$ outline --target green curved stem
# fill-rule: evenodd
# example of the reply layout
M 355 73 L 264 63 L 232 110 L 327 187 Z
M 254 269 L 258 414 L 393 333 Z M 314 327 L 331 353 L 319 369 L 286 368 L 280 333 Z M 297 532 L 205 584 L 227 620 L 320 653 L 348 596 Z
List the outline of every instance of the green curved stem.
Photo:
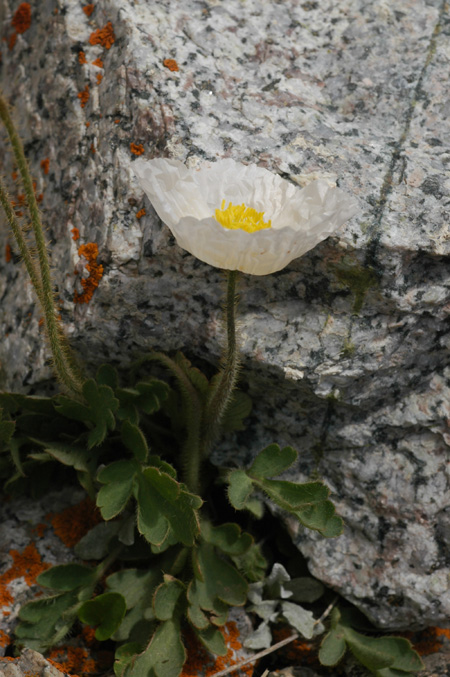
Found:
M 69 391 L 79 396 L 81 392 L 84 378 L 75 361 L 57 318 L 58 314 L 55 302 L 46 243 L 32 181 L 21 140 L 16 131 L 5 100 L 0 93 L 0 117 L 7 131 L 16 162 L 21 176 L 35 240 L 40 275 L 38 280 L 35 265 L 29 266 L 33 261 L 31 252 L 20 228 L 20 233 L 12 226 L 13 233 L 16 238 L 37 295 L 43 309 L 46 331 L 52 353 L 55 370 L 59 378 Z M 11 220 L 7 214 L 8 221 L 11 226 Z M 2 205 L 5 209 L 3 198 Z
M 227 291 L 224 311 L 226 320 L 227 341 L 223 359 L 223 367 L 216 376 L 210 391 L 205 411 L 202 445 L 202 457 L 208 456 L 215 441 L 220 433 L 220 427 L 221 421 L 232 396 L 236 384 L 239 367 L 239 355 L 236 338 L 236 313 L 238 302 L 238 297 L 236 293 L 236 287 L 239 271 L 227 271 Z
M 187 433 L 186 440 L 182 448 L 181 456 L 183 471 L 183 480 L 191 492 L 196 494 L 199 492 L 200 478 L 201 453 L 200 446 L 200 437 L 202 414 L 202 404 L 195 388 L 184 372 L 176 362 L 163 353 L 155 352 L 147 356 L 140 361 L 140 364 L 147 361 L 157 361 L 171 371 L 177 382 L 178 386 L 186 411 L 186 427 Z

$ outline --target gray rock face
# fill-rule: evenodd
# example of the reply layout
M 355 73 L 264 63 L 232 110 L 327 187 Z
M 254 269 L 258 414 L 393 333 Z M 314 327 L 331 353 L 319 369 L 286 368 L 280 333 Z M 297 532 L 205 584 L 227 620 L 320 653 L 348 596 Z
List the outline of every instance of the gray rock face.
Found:
M 338 179 L 339 186 L 358 197 L 362 211 L 342 231 L 275 275 L 241 280 L 241 332 L 244 372 L 255 406 L 249 431 L 222 445 L 216 461 L 247 461 L 267 442 L 290 443 L 302 452 L 295 478 L 304 479 L 317 471 L 333 489 L 335 502 L 346 521 L 346 534 L 330 542 L 301 531 L 295 537 L 314 574 L 356 603 L 380 626 L 399 629 L 446 623 L 450 613 L 449 570 L 449 366 L 448 302 L 449 132 L 448 9 L 444 1 L 332 2 L 209 0 L 164 1 L 98 0 L 90 16 L 76 0 L 42 1 L 32 8 L 30 27 L 13 39 L 12 20 L 19 2 L 0 0 L 0 22 L 5 40 L 1 68 L 2 88 L 15 106 L 15 117 L 24 139 L 48 228 L 63 321 L 75 348 L 91 366 L 108 359 L 126 366 L 131 357 L 153 347 L 187 350 L 190 355 L 215 360 L 220 352 L 219 303 L 221 295 L 220 273 L 179 250 L 137 186 L 131 167 L 141 144 L 145 157 L 170 156 L 192 164 L 229 156 L 240 161 L 257 163 L 302 185 L 312 178 Z M 39 315 L 24 273 L 14 258 L 0 264 L 1 355 L 3 388 L 41 391 L 50 377 L 47 353 L 38 330 Z M 72 303 L 87 265 L 77 248 L 95 241 L 104 274 L 89 303 Z M 0 252 L 12 240 L 1 227 Z M 8 176 L 14 169 L 7 158 L 1 171 Z M 79 229 L 80 240 L 72 240 L 73 228 Z
M 30 675 L 37 677 L 64 677 L 64 673 L 59 670 L 45 659 L 41 654 L 30 649 L 25 649 L 17 660 L 11 662 L 4 659 L 0 659 L 0 677 L 26 677 Z

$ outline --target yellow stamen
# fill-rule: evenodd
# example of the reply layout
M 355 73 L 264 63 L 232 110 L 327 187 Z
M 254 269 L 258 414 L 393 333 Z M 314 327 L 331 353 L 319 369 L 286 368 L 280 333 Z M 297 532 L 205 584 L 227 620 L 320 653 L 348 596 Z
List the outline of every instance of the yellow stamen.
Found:
M 221 205 L 221 209 L 215 209 L 215 218 L 224 228 L 231 229 L 241 229 L 251 233 L 264 229 L 271 228 L 271 220 L 264 222 L 264 212 L 257 212 L 254 208 L 248 207 L 244 204 L 235 206 L 230 202 L 225 210 L 225 198 Z

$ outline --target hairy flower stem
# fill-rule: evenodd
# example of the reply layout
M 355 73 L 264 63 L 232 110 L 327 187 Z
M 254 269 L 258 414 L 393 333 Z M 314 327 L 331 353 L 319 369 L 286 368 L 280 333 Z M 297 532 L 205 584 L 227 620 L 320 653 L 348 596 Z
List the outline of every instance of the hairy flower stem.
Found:
M 5 100 L 0 93 L 0 117 L 6 128 L 22 181 L 34 235 L 40 275 L 36 277 L 37 273 L 34 265 L 30 266 L 33 261 L 31 252 L 23 235 L 23 230 L 16 230 L 5 208 L 6 215 L 12 229 L 39 300 L 43 309 L 46 331 L 52 353 L 55 371 L 58 377 L 71 393 L 80 396 L 83 380 L 81 372 L 76 364 L 57 318 L 57 312 L 52 284 L 48 254 L 38 207 L 33 188 L 33 184 L 21 141 L 16 131 Z M 2 205 L 5 209 L 3 198 Z
M 239 275 L 238 271 L 227 271 L 227 289 L 224 310 L 226 323 L 227 341 L 222 361 L 223 366 L 215 378 L 209 396 L 204 415 L 204 426 L 202 444 L 202 457 L 208 456 L 214 443 L 219 435 L 222 418 L 231 399 L 236 382 L 239 369 L 239 355 L 236 338 L 236 313 L 238 302 L 238 297 L 236 293 L 236 285 Z

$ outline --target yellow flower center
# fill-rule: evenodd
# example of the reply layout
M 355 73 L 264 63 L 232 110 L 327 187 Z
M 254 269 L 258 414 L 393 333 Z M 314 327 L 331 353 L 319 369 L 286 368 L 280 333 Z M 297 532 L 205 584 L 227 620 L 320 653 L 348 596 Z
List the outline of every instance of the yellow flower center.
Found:
M 264 222 L 264 212 L 258 212 L 254 209 L 243 204 L 235 206 L 230 202 L 225 210 L 225 198 L 221 205 L 221 209 L 215 209 L 215 218 L 224 228 L 231 229 L 241 229 L 251 233 L 264 229 L 271 228 L 271 220 Z

